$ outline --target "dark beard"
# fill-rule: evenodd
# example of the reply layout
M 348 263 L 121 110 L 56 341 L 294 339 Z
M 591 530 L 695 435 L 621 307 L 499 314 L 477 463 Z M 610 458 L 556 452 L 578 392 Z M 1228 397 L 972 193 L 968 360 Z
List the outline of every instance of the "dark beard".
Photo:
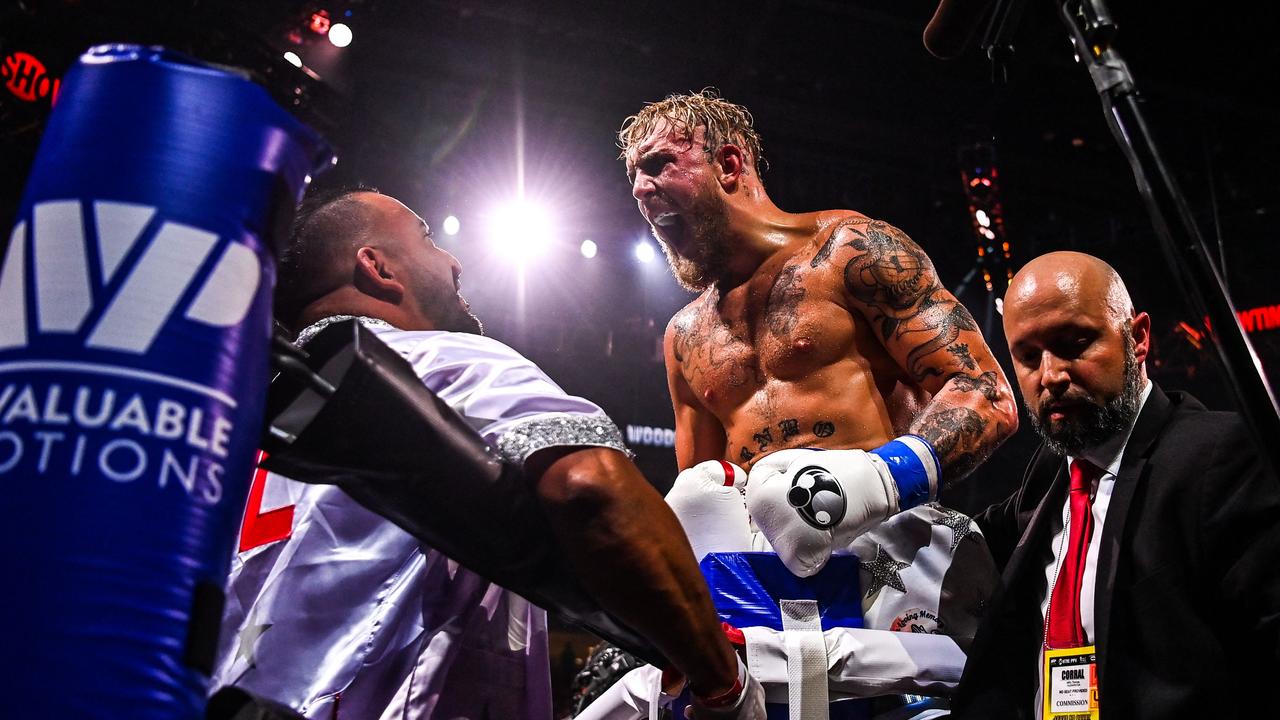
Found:
M 431 295 L 419 299 L 419 306 L 423 314 L 430 319 L 435 329 L 446 331 L 483 335 L 483 324 L 471 311 L 468 303 L 460 295 L 452 283 L 444 284 L 434 280 L 424 273 L 414 275 L 414 283 L 420 287 L 432 289 Z
M 655 234 L 678 284 L 690 291 L 701 292 L 718 280 L 724 273 L 728 263 L 729 251 L 726 245 L 727 216 L 722 201 L 709 194 L 697 197 L 682 217 L 693 224 L 689 231 L 692 237 L 692 243 L 687 255 L 680 255 L 673 250 Z
M 1122 330 L 1126 345 L 1123 388 L 1117 396 L 1101 405 L 1088 401 L 1088 407 L 1073 418 L 1065 419 L 1056 429 L 1050 430 L 1046 410 L 1042 409 L 1038 416 L 1034 414 L 1030 417 L 1033 426 L 1050 451 L 1060 455 L 1078 456 L 1087 450 L 1099 445 L 1115 435 L 1128 429 L 1138 412 L 1143 388 L 1130 331 L 1126 324 Z
M 469 303 L 456 294 L 446 299 L 441 305 L 442 311 L 438 329 L 455 332 L 484 335 L 483 324 L 470 309 Z

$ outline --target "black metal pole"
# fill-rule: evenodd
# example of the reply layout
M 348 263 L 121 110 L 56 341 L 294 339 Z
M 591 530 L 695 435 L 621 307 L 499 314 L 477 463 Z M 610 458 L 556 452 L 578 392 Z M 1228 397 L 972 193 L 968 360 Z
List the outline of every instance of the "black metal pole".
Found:
M 1141 101 L 1126 63 L 1111 45 L 1116 29 L 1102 0 L 1067 0 L 1062 5 L 1062 15 L 1071 32 L 1079 60 L 1086 63 L 1102 101 L 1108 123 L 1132 169 L 1134 176 L 1151 218 L 1164 255 L 1190 307 L 1199 316 L 1207 316 L 1218 359 L 1242 413 L 1253 432 L 1261 455 L 1269 461 L 1272 470 L 1280 474 L 1280 411 L 1257 356 L 1247 338 L 1216 266 L 1174 177 L 1162 157 L 1142 113 Z

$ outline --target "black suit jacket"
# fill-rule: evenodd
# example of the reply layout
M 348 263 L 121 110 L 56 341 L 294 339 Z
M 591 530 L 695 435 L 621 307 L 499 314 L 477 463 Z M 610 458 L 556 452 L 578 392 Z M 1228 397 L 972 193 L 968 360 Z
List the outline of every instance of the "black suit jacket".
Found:
M 1280 484 L 1265 468 L 1239 415 L 1208 411 L 1193 397 L 1155 387 L 1147 399 L 1126 447 L 1103 526 L 1094 613 L 1102 716 L 1112 720 L 1265 716 L 1274 711 L 1275 686 L 1280 679 Z M 955 718 L 1031 718 L 1039 679 L 1038 650 L 1044 638 L 1040 606 L 1045 590 L 1045 566 L 1052 556 L 1049 545 L 1069 486 L 1063 457 L 1042 447 L 1032 459 L 1019 492 L 976 518 L 1002 571 L 1002 589 L 993 600 L 971 648 L 968 664 L 953 704 Z

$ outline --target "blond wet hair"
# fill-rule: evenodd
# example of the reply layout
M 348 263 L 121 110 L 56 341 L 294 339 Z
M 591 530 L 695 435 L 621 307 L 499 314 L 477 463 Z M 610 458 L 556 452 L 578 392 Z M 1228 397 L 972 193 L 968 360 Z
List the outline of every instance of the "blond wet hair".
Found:
M 703 128 L 705 141 L 703 149 L 709 160 L 725 144 L 736 144 L 750 157 L 757 175 L 767 166 L 762 155 L 760 137 L 754 128 L 752 115 L 746 108 L 723 99 L 715 88 L 705 88 L 697 93 L 669 95 L 663 100 L 646 104 L 638 113 L 625 119 L 618 133 L 618 144 L 623 158 L 665 121 L 676 133 L 691 141 L 698 128 Z

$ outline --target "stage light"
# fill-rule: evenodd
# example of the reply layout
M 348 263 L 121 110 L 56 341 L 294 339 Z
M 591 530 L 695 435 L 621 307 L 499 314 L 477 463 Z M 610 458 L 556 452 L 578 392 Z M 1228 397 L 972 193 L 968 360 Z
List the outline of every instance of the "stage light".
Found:
M 284 59 L 295 67 L 300 68 L 302 67 L 302 60 L 297 54 L 291 51 L 286 51 L 283 55 Z
M 328 12 L 322 9 L 312 14 L 308 27 L 314 32 L 318 34 L 326 34 L 331 28 L 331 21 Z
M 989 143 L 981 142 L 960 148 L 959 154 L 961 178 L 964 184 L 970 217 L 971 228 L 975 234 L 977 261 L 976 271 L 980 268 L 985 288 L 997 296 L 1002 295 L 1012 274 L 1009 265 L 1012 259 L 1010 243 L 1005 234 L 1002 205 L 997 180 L 998 172 L 994 149 Z
M 460 221 L 456 216 L 450 215 L 443 220 L 442 227 L 444 234 L 451 236 L 456 235 L 460 229 Z
M 643 240 L 636 243 L 634 250 L 635 257 L 642 263 L 649 263 L 654 259 L 655 253 L 653 246 L 646 241 Z
M 1001 297 L 994 298 L 994 303 L 997 313 L 1003 316 L 1004 305 L 1003 300 Z
M 596 243 L 589 239 L 582 241 L 580 247 L 580 251 L 583 257 L 588 259 L 593 258 L 597 255 L 598 248 Z
M 353 34 L 351 29 L 344 23 L 335 23 L 329 29 L 327 36 L 330 42 L 335 46 L 341 48 L 347 47 L 353 41 Z
M 488 229 L 489 241 L 494 250 L 502 256 L 520 262 L 541 255 L 550 243 L 553 235 L 551 221 L 545 209 L 526 201 L 520 201 L 499 208 L 489 215 Z

